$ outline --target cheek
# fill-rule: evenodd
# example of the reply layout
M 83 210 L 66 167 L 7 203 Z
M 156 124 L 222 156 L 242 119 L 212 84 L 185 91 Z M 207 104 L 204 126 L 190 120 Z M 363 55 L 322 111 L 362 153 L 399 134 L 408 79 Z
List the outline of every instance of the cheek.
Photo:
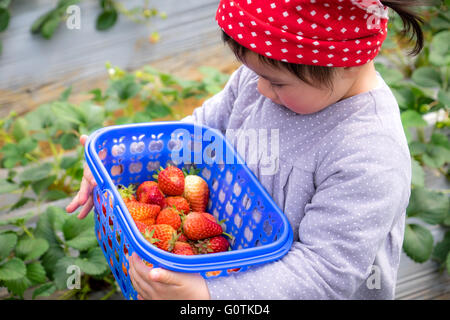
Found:
M 278 95 L 283 105 L 292 111 L 301 114 L 308 114 L 316 112 L 328 106 L 328 92 L 322 92 L 316 89 L 307 88 L 303 89 L 292 90 L 288 92 L 280 92 Z

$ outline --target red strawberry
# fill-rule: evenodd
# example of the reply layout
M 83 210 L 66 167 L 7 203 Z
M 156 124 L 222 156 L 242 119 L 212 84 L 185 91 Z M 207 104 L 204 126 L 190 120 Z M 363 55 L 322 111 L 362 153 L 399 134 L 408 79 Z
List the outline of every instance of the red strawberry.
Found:
M 159 173 L 157 177 L 159 189 L 166 195 L 169 196 L 179 196 L 183 194 L 185 182 L 184 174 L 182 170 L 174 166 L 168 166 L 166 169 L 162 169 Z
M 178 240 L 176 241 L 183 242 L 188 242 L 189 240 L 184 233 L 179 233 L 178 236 Z
M 217 223 L 206 218 L 202 213 L 198 212 L 190 212 L 185 218 L 183 222 L 183 230 L 185 235 L 191 240 L 199 240 L 219 235 L 223 233 L 222 227 Z
M 156 204 L 163 208 L 165 204 L 165 199 L 164 195 L 161 191 L 158 186 L 158 183 L 154 181 L 145 181 L 139 185 L 136 192 L 137 200 L 140 202 L 151 204 Z
M 196 254 L 193 248 L 190 244 L 186 242 L 176 241 L 172 252 L 173 253 L 181 255 L 194 255 Z
M 148 225 L 144 223 L 139 221 L 135 221 L 135 223 L 140 233 L 145 234 L 145 233 L 149 226 Z
M 215 217 L 211 214 L 206 212 L 202 212 L 200 213 L 208 219 L 212 221 L 217 223 L 217 221 Z
M 144 236 L 148 241 L 156 246 L 161 249 L 167 251 L 172 251 L 174 245 L 176 241 L 177 235 L 176 230 L 172 226 L 165 224 L 154 224 L 148 228 L 144 235 Z
M 126 205 L 132 218 L 136 222 L 138 221 L 150 226 L 154 224 L 157 216 L 161 210 L 158 205 L 142 203 L 137 201 L 127 201 Z
M 195 175 L 188 175 L 185 177 L 184 192 L 183 196 L 186 198 L 190 205 L 191 210 L 194 211 L 205 212 L 208 203 L 209 197 L 209 189 L 208 185 L 204 179 L 199 176 Z
M 161 210 L 156 219 L 156 224 L 166 224 L 170 225 L 176 230 L 180 229 L 181 223 L 181 218 L 179 213 L 176 209 L 169 207 L 164 208 L 166 209 Z
M 165 198 L 167 206 L 170 207 L 176 206 L 175 207 L 176 209 L 181 212 L 181 210 L 184 214 L 188 214 L 190 212 L 190 208 L 189 204 L 187 200 L 181 196 L 170 196 Z
M 227 251 L 229 247 L 229 243 L 226 238 L 222 237 L 224 236 L 219 235 L 208 239 L 198 241 L 195 245 L 199 253 L 204 254 L 214 253 Z

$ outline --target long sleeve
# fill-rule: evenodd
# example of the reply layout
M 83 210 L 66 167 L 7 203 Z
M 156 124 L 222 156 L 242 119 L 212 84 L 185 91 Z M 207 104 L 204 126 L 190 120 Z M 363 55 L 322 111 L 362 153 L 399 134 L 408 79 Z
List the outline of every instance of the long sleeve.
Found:
M 348 137 L 338 137 L 330 143 L 331 147 L 323 153 L 319 153 L 314 178 L 315 191 L 310 201 L 304 208 L 304 215 L 298 227 L 298 237 L 287 255 L 278 261 L 250 268 L 247 271 L 226 277 L 207 280 L 212 299 L 347 299 L 358 296 L 358 291 L 365 291 L 364 297 L 368 299 L 373 292 L 373 297 L 392 297 L 395 284 L 395 270 L 401 250 L 403 220 L 410 193 L 410 159 L 401 147 L 387 135 L 375 134 L 371 129 L 362 133 Z M 370 291 L 366 281 L 377 264 L 381 268 L 381 288 Z M 290 192 L 295 192 L 295 183 L 289 187 Z M 388 251 L 388 256 L 379 253 Z

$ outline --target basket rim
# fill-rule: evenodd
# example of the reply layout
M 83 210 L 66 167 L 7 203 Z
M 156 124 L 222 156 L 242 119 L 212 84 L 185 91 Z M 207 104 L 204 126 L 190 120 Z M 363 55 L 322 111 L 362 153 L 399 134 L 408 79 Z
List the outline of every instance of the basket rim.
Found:
M 86 161 L 100 189 L 107 187 L 117 201 L 115 209 L 119 212 L 117 219 L 130 244 L 142 259 L 149 257 L 172 270 L 187 272 L 197 272 L 247 266 L 272 261 L 282 257 L 290 249 L 293 238 L 293 234 L 291 226 L 284 214 L 240 156 L 226 139 L 220 131 L 202 124 L 187 123 L 178 121 L 154 121 L 156 122 L 107 126 L 96 130 L 89 136 L 85 146 L 85 153 Z M 235 156 L 259 191 L 262 196 L 266 197 L 269 203 L 281 219 L 284 226 L 284 230 L 275 241 L 258 247 L 246 248 L 207 255 L 198 255 L 190 256 L 176 255 L 158 248 L 148 243 L 138 230 L 131 217 L 127 212 L 125 204 L 111 178 L 95 150 L 97 142 L 103 134 L 118 130 L 125 130 L 141 128 L 156 128 L 160 126 L 178 128 L 193 128 L 212 130 L 223 139 L 227 147 L 233 151 Z

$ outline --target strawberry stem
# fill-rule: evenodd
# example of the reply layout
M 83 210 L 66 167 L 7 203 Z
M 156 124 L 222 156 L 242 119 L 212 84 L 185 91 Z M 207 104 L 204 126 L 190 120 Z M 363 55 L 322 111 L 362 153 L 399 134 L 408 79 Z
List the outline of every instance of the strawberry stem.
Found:
M 222 232 L 222 235 L 224 235 L 230 238 L 231 241 L 233 238 L 233 236 L 228 233 L 224 232 Z

